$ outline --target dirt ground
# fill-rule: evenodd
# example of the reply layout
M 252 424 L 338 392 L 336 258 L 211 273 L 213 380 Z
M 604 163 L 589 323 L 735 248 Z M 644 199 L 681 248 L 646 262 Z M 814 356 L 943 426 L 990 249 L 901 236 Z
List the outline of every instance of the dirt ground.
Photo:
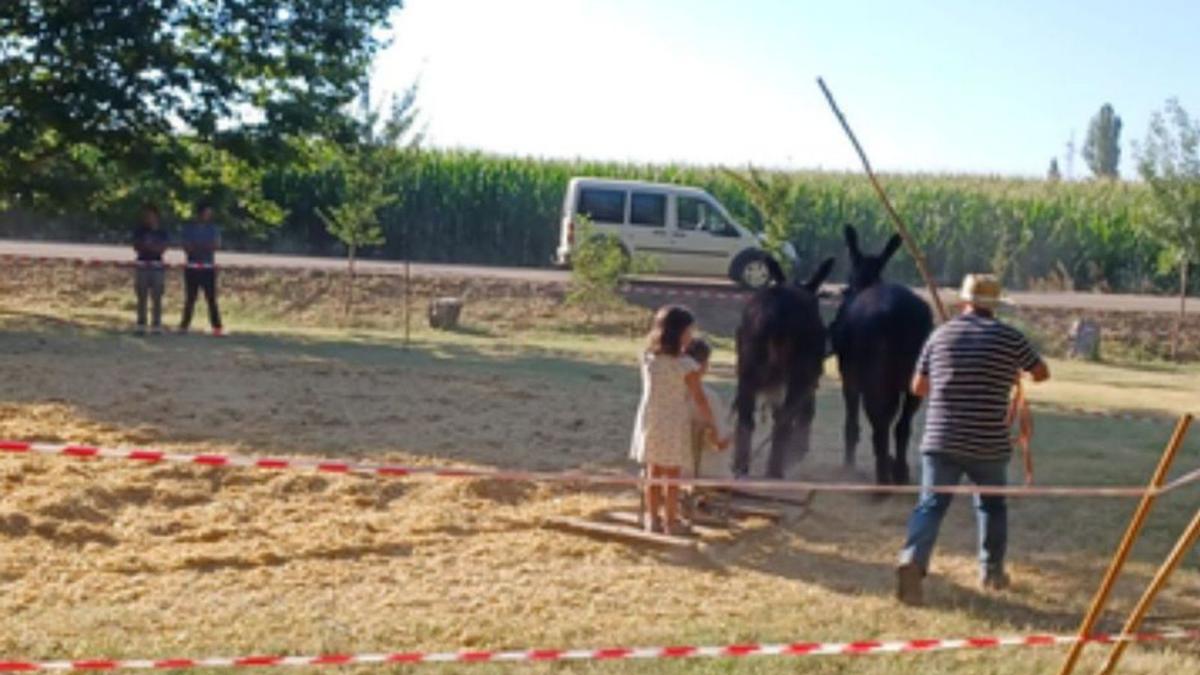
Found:
M 635 503 L 629 492 L 482 481 L 394 480 L 0 456 L 0 657 L 150 657 L 409 649 L 504 648 L 926 637 L 1073 631 L 1133 505 L 1127 500 L 1024 500 L 1012 504 L 1014 589 L 987 595 L 974 587 L 973 514 L 963 499 L 946 520 L 924 609 L 903 609 L 892 600 L 893 562 L 912 500 L 821 495 L 809 513 L 794 512 L 778 527 L 750 521 L 734 540 L 695 554 L 667 553 L 628 544 L 598 541 L 542 527 L 547 516 L 578 515 Z M 285 456 L 333 456 L 539 469 L 631 470 L 623 458 L 638 390 L 634 341 L 622 336 L 639 318 L 637 311 L 599 325 L 606 338 L 586 334 L 551 300 L 528 301 L 478 289 L 463 333 L 436 336 L 421 330 L 406 350 L 386 293 L 364 301 L 362 323 L 340 327 L 338 295 L 317 293 L 322 279 L 264 276 L 230 283 L 229 338 L 128 335 L 124 276 L 63 270 L 4 281 L 0 291 L 0 437 Z M 1062 364 L 1057 386 L 1034 392 L 1039 401 L 1039 481 L 1050 484 L 1135 484 L 1147 477 L 1170 426 L 1073 417 L 1054 412 L 1053 404 L 1171 415 L 1200 399 L 1195 370 L 1142 370 Z M 806 673 L 1031 673 L 1054 669 L 1062 649 L 810 661 Z M 1161 502 L 1102 628 L 1113 629 L 1197 504 L 1194 488 Z M 798 665 L 786 660 L 654 664 L 446 667 L 438 672 L 793 672 Z M 813 454 L 798 468 L 804 476 L 837 476 L 841 412 L 834 381 L 825 381 Z M 1153 612 L 1152 627 L 1200 624 L 1200 573 L 1194 553 Z M 1200 652 L 1194 644 L 1132 647 L 1125 673 L 1179 673 L 1200 671 Z M 1197 464 L 1200 442 L 1193 438 L 1180 456 L 1180 472 Z M 728 348 L 717 368 L 718 386 L 728 392 Z M 1091 648 L 1085 667 L 1093 670 L 1103 649 Z

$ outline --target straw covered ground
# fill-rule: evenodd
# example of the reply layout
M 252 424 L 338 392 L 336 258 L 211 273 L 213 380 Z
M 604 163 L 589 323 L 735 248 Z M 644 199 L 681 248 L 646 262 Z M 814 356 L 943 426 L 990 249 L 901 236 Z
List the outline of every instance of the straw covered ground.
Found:
M 1011 507 L 1013 590 L 987 595 L 974 587 L 973 514 L 965 500 L 956 503 L 944 529 L 924 609 L 901 608 L 892 598 L 893 564 L 912 499 L 820 495 L 810 513 L 793 512 L 778 526 L 749 521 L 735 539 L 689 555 L 590 539 L 542 527 L 548 516 L 579 515 L 636 502 L 629 492 L 489 481 L 401 480 L 0 456 L 0 658 L 151 657 L 473 648 L 569 647 L 925 637 L 1073 631 L 1133 506 L 1129 500 L 1021 500 Z M 645 319 L 639 311 L 609 316 L 588 330 L 556 298 L 477 287 L 449 289 L 469 297 L 464 331 L 437 335 L 419 329 L 409 350 L 398 337 L 395 296 L 368 283 L 354 319 L 342 318 L 336 278 L 259 273 L 228 279 L 230 338 L 130 336 L 124 271 L 25 268 L 0 278 L 0 437 L 284 456 L 329 456 L 538 469 L 632 470 L 623 460 L 638 389 L 630 327 Z M 1039 481 L 1049 484 L 1137 484 L 1145 481 L 1170 431 L 1170 418 L 1200 400 L 1198 369 L 1054 363 L 1057 381 L 1031 391 L 1039 407 Z M 1062 649 L 849 658 L 606 664 L 421 667 L 432 672 L 598 672 L 1028 673 L 1053 671 Z M 1200 492 L 1194 487 L 1161 501 L 1102 628 L 1113 629 L 1196 506 Z M 1200 573 L 1193 553 L 1154 610 L 1150 628 L 1200 625 Z M 803 476 L 835 477 L 842 412 L 832 376 L 822 389 L 815 452 L 798 468 Z M 1200 672 L 1200 650 L 1194 644 L 1132 647 L 1125 673 Z M 1160 415 L 1160 424 L 1072 417 L 1064 406 Z M 1175 475 L 1200 464 L 1200 439 L 1184 448 Z M 718 387 L 729 392 L 729 348 L 724 344 L 716 371 Z M 1093 671 L 1104 649 L 1093 647 L 1082 672 Z M 420 297 L 447 291 L 422 287 Z

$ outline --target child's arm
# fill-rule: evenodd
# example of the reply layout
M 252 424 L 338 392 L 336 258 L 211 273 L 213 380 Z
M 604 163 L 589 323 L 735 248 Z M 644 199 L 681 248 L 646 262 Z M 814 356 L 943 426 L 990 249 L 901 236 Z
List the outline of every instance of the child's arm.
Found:
M 715 433 L 717 428 L 716 421 L 702 386 L 699 372 L 690 372 L 685 376 L 685 380 L 689 394 L 693 399 L 700 414 L 701 420 L 707 428 Z M 717 445 L 727 447 L 728 443 L 727 439 L 717 439 Z

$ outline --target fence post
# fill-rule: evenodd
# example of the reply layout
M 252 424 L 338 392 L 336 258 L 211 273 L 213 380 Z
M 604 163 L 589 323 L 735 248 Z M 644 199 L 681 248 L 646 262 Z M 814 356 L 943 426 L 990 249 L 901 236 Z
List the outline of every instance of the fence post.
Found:
M 1154 600 L 1172 574 L 1200 537 L 1200 509 L 1197 509 L 1192 521 L 1179 538 L 1174 547 L 1159 569 L 1128 618 L 1121 632 L 1123 636 L 1131 635 L 1138 631 L 1145 616 Z M 1101 675 L 1108 675 L 1113 672 L 1128 645 L 1127 641 L 1122 640 L 1115 645 L 1101 671 Z
M 1188 432 L 1193 418 L 1191 414 L 1184 414 L 1179 420 L 1170 440 L 1164 450 L 1158 465 L 1115 553 L 1104 577 L 1078 632 L 1079 639 L 1072 644 L 1058 675 L 1069 675 L 1073 672 L 1085 646 L 1086 640 L 1091 634 L 1106 604 L 1114 585 L 1156 499 L 1176 454 Z

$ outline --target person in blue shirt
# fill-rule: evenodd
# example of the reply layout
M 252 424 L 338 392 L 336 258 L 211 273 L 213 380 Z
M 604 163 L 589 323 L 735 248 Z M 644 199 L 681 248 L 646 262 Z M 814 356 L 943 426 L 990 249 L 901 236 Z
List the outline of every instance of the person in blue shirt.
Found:
M 210 203 L 202 201 L 197 204 L 194 221 L 185 225 L 182 230 L 181 243 L 186 255 L 187 264 L 184 271 L 185 299 L 180 328 L 180 333 L 188 333 L 198 292 L 203 290 L 208 310 L 210 323 L 214 336 L 222 336 L 223 330 L 217 300 L 215 254 L 220 245 L 220 230 L 213 221 L 214 211 Z
M 147 306 L 149 300 L 151 325 L 150 330 L 153 335 L 161 334 L 162 299 L 165 283 L 165 270 L 163 266 L 163 255 L 168 246 L 168 234 L 161 226 L 159 209 L 153 204 L 146 204 L 142 209 L 141 223 L 133 230 L 131 239 L 136 255 L 135 284 L 137 315 L 136 331 L 137 335 L 145 335 L 147 328 Z

